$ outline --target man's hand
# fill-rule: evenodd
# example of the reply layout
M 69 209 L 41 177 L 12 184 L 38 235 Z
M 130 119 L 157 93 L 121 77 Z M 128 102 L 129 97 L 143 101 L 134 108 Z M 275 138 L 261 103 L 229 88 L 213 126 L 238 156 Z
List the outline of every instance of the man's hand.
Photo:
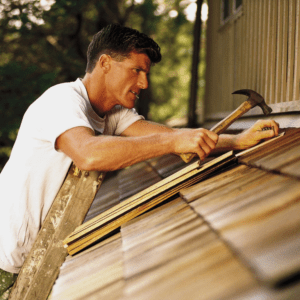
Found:
M 258 120 L 253 126 L 239 134 L 236 137 L 235 144 L 236 142 L 236 148 L 234 149 L 246 149 L 251 147 L 257 144 L 262 140 L 266 140 L 278 135 L 279 131 L 279 124 L 272 120 Z M 273 128 L 270 130 L 262 130 L 265 128 Z
M 178 154 L 187 153 L 194 153 L 198 155 L 201 160 L 202 160 L 210 154 L 212 150 L 214 150 L 218 141 L 219 136 L 213 132 L 205 129 L 199 128 L 201 129 L 180 129 L 176 130 L 174 142 L 174 153 Z

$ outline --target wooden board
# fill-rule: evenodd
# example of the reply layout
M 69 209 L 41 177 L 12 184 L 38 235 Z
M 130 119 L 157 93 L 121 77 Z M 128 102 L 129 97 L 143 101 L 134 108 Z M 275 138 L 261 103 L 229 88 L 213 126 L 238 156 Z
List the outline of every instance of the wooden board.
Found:
M 234 181 L 224 186 L 216 180 L 215 185 L 215 190 L 204 196 L 191 202 L 190 205 L 219 233 L 220 237 L 226 240 L 255 273 L 260 280 L 270 285 L 277 285 L 300 271 L 300 259 L 298 254 L 300 245 L 299 231 L 300 225 L 299 213 L 300 205 L 300 181 L 290 177 L 269 173 L 258 169 L 254 172 L 245 171 L 243 177 L 238 179 L 238 184 Z
M 62 243 L 63 239 L 74 230 L 77 226 L 81 224 L 104 178 L 104 174 L 100 172 L 82 172 L 74 165 L 72 165 L 63 184 L 54 201 L 45 219 L 37 237 L 19 273 L 17 280 L 14 285 L 9 299 L 20 300 L 31 300 L 33 299 L 46 300 L 49 293 L 58 275 L 60 267 L 67 256 L 67 252 Z
M 158 182 L 162 179 L 161 178 L 148 162 L 142 162 L 128 168 L 120 170 L 118 174 L 118 190 L 120 194 L 119 200 L 122 201 Z
M 192 164 L 172 175 L 166 178 L 137 194 L 124 201 L 77 228 L 64 242 L 70 255 L 74 254 L 120 226 L 124 223 L 141 214 L 175 194 L 181 189 L 197 182 L 226 163 L 235 159 L 232 151 L 227 153 L 207 163 L 200 167 L 198 161 Z
M 99 191 L 96 195 L 94 200 L 91 206 L 83 223 L 84 223 L 110 208 L 119 203 L 119 191 L 116 189 L 112 189 L 112 186 L 116 186 L 118 185 L 118 181 L 117 176 L 112 176 L 114 177 L 108 178 L 106 177 Z
M 214 191 L 219 188 L 223 187 L 229 184 L 233 181 L 239 180 L 240 177 L 243 177 L 244 173 L 249 170 L 253 170 L 249 167 L 244 165 L 236 167 L 236 166 L 232 167 L 229 171 L 224 171 L 220 174 L 214 176 L 208 179 L 185 189 L 180 190 L 180 196 L 187 202 L 191 202 L 200 198 Z
M 200 299 L 204 300 L 219 299 L 231 299 L 243 292 L 257 286 L 257 282 L 249 270 L 239 261 L 228 247 L 190 207 L 182 199 L 177 198 L 168 203 L 145 214 L 123 225 L 121 229 L 124 258 L 124 274 L 126 282 L 123 299 L 170 299 L 174 300 L 185 299 Z
M 182 169 L 186 167 L 187 165 L 180 157 L 176 155 L 170 154 L 171 155 L 166 155 L 158 157 L 148 160 L 148 162 L 156 171 L 161 177 L 165 178 Z M 196 160 L 197 162 L 196 156 L 192 162 L 193 164 Z
M 50 300 L 83 300 L 94 299 L 117 300 L 121 298 L 125 284 L 123 273 L 123 264 L 122 241 L 121 234 L 117 233 L 111 237 L 82 253 L 73 257 L 68 256 L 65 262 L 61 267 L 59 276 L 53 287 L 53 288 Z

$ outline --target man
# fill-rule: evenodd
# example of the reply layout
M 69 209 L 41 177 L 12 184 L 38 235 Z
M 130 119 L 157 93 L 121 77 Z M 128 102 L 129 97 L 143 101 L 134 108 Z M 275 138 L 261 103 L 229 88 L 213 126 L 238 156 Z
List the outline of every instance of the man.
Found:
M 95 35 L 88 49 L 88 59 L 86 73 L 83 79 L 78 79 L 74 82 L 56 85 L 48 90 L 30 106 L 25 114 L 10 158 L 0 176 L 0 191 L 1 195 L 0 208 L 0 276 L 11 279 L 7 286 L 0 285 L 2 292 L 12 284 L 34 242 L 43 221 L 63 181 L 72 161 L 82 170 L 94 170 L 109 171 L 126 167 L 149 158 L 171 153 L 195 153 L 203 160 L 209 153 L 234 149 L 244 149 L 256 144 L 261 140 L 278 134 L 278 125 L 273 121 L 259 121 L 250 129 L 239 135 L 218 135 L 205 129 L 174 129 L 147 121 L 136 113 L 133 108 L 141 90 L 148 87 L 147 75 L 149 74 L 151 66 L 161 60 L 160 48 L 153 40 L 135 30 L 117 25 L 110 25 Z M 274 126 L 274 131 L 257 131 L 265 127 Z

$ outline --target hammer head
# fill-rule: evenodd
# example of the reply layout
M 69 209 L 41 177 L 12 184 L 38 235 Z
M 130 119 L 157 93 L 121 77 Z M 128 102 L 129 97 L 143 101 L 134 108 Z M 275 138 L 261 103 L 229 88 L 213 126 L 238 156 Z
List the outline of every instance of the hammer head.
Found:
M 266 104 L 264 99 L 261 95 L 254 91 L 250 89 L 242 89 L 234 92 L 231 94 L 240 94 L 245 95 L 249 97 L 247 100 L 248 101 L 251 103 L 252 107 L 259 105 L 263 111 L 263 112 L 265 115 L 269 115 L 272 111 L 272 109 Z

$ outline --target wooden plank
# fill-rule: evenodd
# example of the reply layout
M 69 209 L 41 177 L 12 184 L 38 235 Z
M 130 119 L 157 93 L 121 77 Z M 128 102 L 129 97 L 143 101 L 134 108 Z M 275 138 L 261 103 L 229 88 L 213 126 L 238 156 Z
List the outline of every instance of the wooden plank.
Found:
M 255 27 L 253 43 L 254 41 L 254 62 L 252 68 L 253 66 L 253 84 L 254 90 L 261 92 L 260 91 L 259 83 L 260 68 L 261 48 L 261 42 L 262 36 L 261 32 L 262 28 L 261 27 L 262 11 L 261 7 L 262 3 L 261 0 L 256 0 L 255 3 L 255 16 L 254 21 Z
M 115 176 L 108 178 L 108 175 L 101 186 L 101 190 L 97 193 L 84 221 L 84 223 L 115 205 L 119 203 L 119 191 L 116 189 L 112 189 L 112 186 L 118 187 L 118 180 L 117 176 Z
M 10 299 L 19 300 L 46 299 L 58 274 L 61 265 L 67 256 L 67 252 L 62 242 L 77 226 L 81 224 L 104 178 L 104 174 L 100 172 L 82 172 L 73 165 L 70 169 L 66 178 L 47 215 L 40 230 L 35 242 L 20 271 L 19 275 L 10 295 Z
M 232 220 L 244 211 L 248 211 L 248 213 L 251 213 L 248 207 L 255 207 L 256 202 L 268 201 L 264 199 L 268 199 L 271 198 L 275 195 L 279 193 L 280 194 L 282 188 L 287 188 L 289 185 L 289 178 L 272 174 L 267 173 L 259 179 L 252 181 L 241 186 L 238 192 L 233 191 L 229 194 L 222 198 L 220 196 L 214 199 L 214 202 L 206 206 L 202 205 L 202 206 L 196 204 L 198 208 L 196 209 L 201 209 L 204 207 L 201 211 L 206 214 L 206 218 L 211 222 L 221 222 L 224 218 L 224 223 L 227 216 L 232 215 Z
M 127 198 L 139 192 L 160 181 L 161 177 L 157 173 L 147 162 L 142 162 L 128 168 L 121 170 L 118 175 L 118 188 L 120 195 L 119 201 L 122 201 Z
M 296 141 L 293 143 L 289 144 L 285 147 L 282 149 L 268 155 L 263 158 L 251 163 L 253 165 L 262 168 L 266 170 L 275 170 L 279 171 L 281 167 L 283 167 L 287 164 L 291 163 L 296 160 L 300 159 L 300 141 Z
M 249 76 L 250 70 L 250 57 L 251 59 L 250 50 L 250 43 L 251 45 L 250 34 L 251 26 L 249 26 L 250 22 L 251 11 L 250 6 L 251 8 L 251 2 L 246 2 L 242 4 L 244 5 L 245 18 L 244 24 L 245 32 L 245 42 L 245 50 L 244 67 L 244 71 L 243 69 L 245 76 L 244 74 L 245 79 L 244 80 L 244 84 L 243 88 L 249 86 L 250 86 L 250 78 L 249 80 L 250 74 Z
M 157 183 L 124 201 L 118 205 L 107 211 L 102 214 L 96 218 L 88 222 L 81 227 L 77 228 L 75 232 L 72 235 L 72 239 L 78 233 L 82 231 L 82 228 L 89 226 L 92 231 L 94 225 L 96 228 L 99 225 L 104 224 L 114 218 L 113 214 L 117 211 L 121 211 L 122 212 L 128 210 L 133 206 L 140 203 L 141 199 L 143 201 L 146 197 L 150 199 L 162 190 L 163 191 L 185 180 L 198 173 L 206 170 L 224 160 L 225 160 L 233 155 L 233 152 L 231 151 L 212 161 L 200 167 L 199 166 L 199 162 L 196 162 L 161 181 Z M 101 224 L 98 222 L 102 220 Z
M 285 34 L 283 31 L 284 16 L 283 9 L 285 0 L 277 0 L 278 2 L 278 6 L 277 4 L 278 9 L 277 28 L 277 40 L 276 47 L 277 51 L 276 56 L 276 66 L 275 77 L 276 75 L 275 84 L 275 103 L 279 103 L 280 101 L 281 92 L 282 84 L 282 76 L 283 68 L 282 64 L 283 52 L 283 39 Z
M 300 88 L 299 84 L 300 78 L 300 57 L 299 59 L 300 53 L 300 4 L 300 0 L 296 0 L 296 20 L 295 39 L 295 57 L 294 74 L 293 93 L 293 100 L 300 100 Z
M 126 284 L 124 293 L 125 299 L 199 299 L 199 291 L 201 291 L 201 299 L 233 299 L 232 295 L 236 295 L 257 285 L 250 271 L 233 255 L 231 251 L 205 223 L 180 198 L 174 200 L 123 225 L 121 231 L 123 239 L 124 265 Z M 214 287 L 218 280 L 218 290 Z
M 125 214 L 120 216 L 114 220 L 108 223 L 103 225 L 95 230 L 88 230 L 83 234 L 82 234 L 74 241 L 68 245 L 68 251 L 71 256 L 75 254 L 86 247 L 95 242 L 107 234 L 121 226 L 123 224 L 142 214 L 152 208 L 164 201 L 177 194 L 180 190 L 198 182 L 209 175 L 211 173 L 215 171 L 218 167 L 210 169 L 203 173 L 197 175 L 187 180 L 173 188 L 165 192 L 145 203 L 136 207 Z M 229 163 L 227 161 L 222 164 Z M 230 161 L 234 160 L 233 157 Z
M 223 187 L 229 184 L 233 181 L 239 180 L 240 178 L 244 176 L 244 172 L 251 171 L 249 172 L 256 170 L 247 166 L 239 166 L 237 167 L 235 166 L 228 171 L 224 171 L 220 174 L 213 176 L 213 177 L 185 189 L 180 190 L 180 196 L 187 202 L 191 202 L 212 192 L 219 188 Z
M 300 181 L 283 176 L 271 174 L 266 174 L 263 179 L 258 181 L 255 186 L 252 181 L 240 187 L 244 192 L 230 192 L 224 188 L 219 190 L 219 196 L 215 195 L 211 195 L 213 203 L 201 200 L 200 204 L 195 201 L 190 204 L 194 209 L 209 222 L 214 229 L 218 231 L 222 238 L 229 242 L 238 252 L 241 257 L 245 258 L 255 271 L 260 280 L 272 285 L 275 285 L 296 273 L 300 271 L 300 259 L 298 253 L 300 244 L 299 233 L 299 229 L 300 223 L 299 219 L 300 199 L 299 189 Z M 274 258 L 273 263 L 270 263 L 270 257 Z M 279 249 L 284 252 L 280 253 Z
M 214 226 L 220 227 L 221 235 L 233 245 L 237 249 L 239 249 L 239 253 L 246 258 L 256 271 L 258 277 L 263 281 L 271 285 L 275 285 L 291 277 L 299 272 L 300 268 L 299 248 L 300 244 L 299 235 L 299 228 L 300 224 L 299 217 L 300 207 L 299 186 L 299 182 L 292 187 L 287 185 L 288 192 L 280 192 L 279 190 L 270 198 L 257 202 L 247 210 L 242 211 L 235 215 L 233 219 L 228 222 L 214 222 Z
M 248 69 L 249 77 L 249 88 L 255 90 L 255 88 L 253 84 L 255 76 L 254 72 L 253 69 L 254 71 L 253 65 L 254 67 L 254 54 L 255 42 L 255 38 L 254 33 L 255 35 L 255 31 L 256 25 L 255 27 L 256 22 L 255 13 L 255 7 L 256 1 L 250 1 L 249 3 L 250 13 L 249 24 L 250 30 L 249 37 L 250 41 L 249 48 L 249 65 Z
M 187 166 L 186 164 L 179 156 L 175 155 L 165 155 L 155 158 L 151 159 L 147 161 L 156 171 L 162 178 L 165 178 L 169 176 L 178 171 L 179 171 Z M 193 161 L 190 163 L 194 163 L 198 159 L 195 157 Z M 202 162 L 205 163 L 205 162 L 206 161 Z
M 53 287 L 50 300 L 84 300 L 95 299 L 116 300 L 121 298 L 125 284 L 124 278 L 123 267 L 122 239 L 120 232 L 91 248 L 73 257 L 68 256 L 65 262 L 61 267 L 59 276 Z
M 288 20 L 289 24 L 288 33 L 288 56 L 287 77 L 287 84 L 286 101 L 293 101 L 293 85 L 294 71 L 295 59 L 296 61 L 295 52 L 295 43 L 296 45 L 295 37 L 296 27 L 295 29 L 296 23 L 296 2 L 295 0 L 293 1 L 289 1 L 289 16 Z
M 212 172 L 227 163 L 234 160 L 233 152 L 231 151 L 199 168 L 198 163 L 193 164 L 139 193 L 133 196 L 119 204 L 90 221 L 77 228 L 64 242 L 70 254 L 74 254 L 85 247 L 89 244 L 94 242 L 105 235 L 133 218 L 146 211 L 177 193 L 183 188 L 191 185 L 206 177 Z
M 191 206 L 199 213 L 209 221 L 217 218 L 223 215 L 225 211 L 229 214 L 229 210 L 234 209 L 238 207 L 246 201 L 248 196 L 252 199 L 254 192 L 258 193 L 257 195 L 258 199 L 260 197 L 259 192 L 262 191 L 261 187 L 264 182 L 269 182 L 273 175 L 269 175 L 265 172 L 260 170 L 256 170 L 248 175 L 248 172 L 241 178 L 237 181 L 231 183 L 220 189 L 216 188 L 216 190 L 190 203 Z M 275 180 L 274 183 L 278 183 Z
M 267 41 L 268 35 L 268 18 L 270 14 L 269 15 L 268 6 L 268 0 L 263 0 L 262 3 L 263 3 L 262 10 L 262 19 L 263 17 L 262 24 L 262 41 L 261 54 L 262 52 L 261 59 L 260 70 L 261 74 L 260 75 L 260 83 L 261 81 L 260 88 L 261 94 L 264 95 L 266 87 L 266 78 L 265 73 L 266 75 L 267 71 L 266 67 L 268 54 L 267 50 L 268 46 L 268 39 Z
M 284 174 L 289 174 L 291 176 L 300 177 L 300 160 L 295 160 L 297 161 L 294 161 L 289 164 L 285 165 L 285 166 L 280 168 L 280 172 Z
M 277 5 L 273 5 L 275 1 L 271 0 L 270 1 L 270 5 L 271 25 L 269 31 L 270 29 L 270 49 L 269 53 L 270 59 L 267 66 L 269 74 L 269 77 L 267 81 L 267 85 L 268 85 L 270 90 L 269 95 L 269 99 L 267 99 L 267 103 L 275 103 L 276 91 L 275 93 L 276 75 L 275 77 L 276 71 L 276 58 L 277 52 L 276 43 L 277 29 L 278 11 L 278 7 Z
M 283 1 L 283 12 L 282 29 L 283 35 L 281 41 L 282 52 L 282 56 L 281 67 L 282 67 L 281 74 L 281 91 L 278 100 L 278 102 L 282 103 L 287 101 L 287 96 L 286 92 L 287 88 L 287 69 L 288 65 L 287 61 L 288 57 L 288 36 L 289 12 L 288 5 L 289 5 L 288 1 Z
M 267 55 L 265 65 L 266 72 L 265 75 L 265 90 L 264 95 L 266 102 L 267 103 L 271 103 L 271 95 L 270 82 L 272 74 L 271 70 L 271 66 L 272 58 L 271 51 L 273 51 L 272 41 L 273 37 L 272 32 L 273 27 L 272 3 L 274 3 L 274 0 L 268 0 L 268 6 L 267 11 L 268 9 L 267 24 L 267 38 L 266 49 Z
M 233 56 L 234 60 L 233 64 L 234 68 L 233 74 L 234 78 L 233 87 L 233 91 L 236 90 L 241 89 L 242 69 L 242 63 L 241 65 L 242 60 L 241 56 L 242 54 L 242 50 L 243 42 L 241 33 L 242 31 L 242 19 L 240 18 L 234 21 L 234 52 Z M 234 101 L 233 106 L 233 107 L 237 107 Z

